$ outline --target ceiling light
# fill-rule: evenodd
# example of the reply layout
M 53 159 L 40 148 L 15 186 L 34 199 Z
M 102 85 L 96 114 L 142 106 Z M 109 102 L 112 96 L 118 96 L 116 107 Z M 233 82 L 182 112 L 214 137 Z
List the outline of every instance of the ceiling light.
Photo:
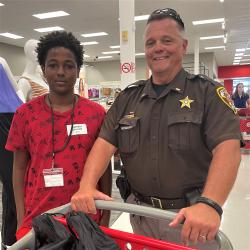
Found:
M 111 49 L 115 49 L 120 48 L 120 45 L 115 45 L 117 46 L 110 46 Z
M 250 59 L 241 59 L 241 62 L 250 61 Z
M 112 58 L 112 56 L 99 56 L 98 59 L 103 59 Z
M 213 39 L 224 38 L 224 35 L 217 35 L 215 36 L 210 36 L 204 37 L 200 37 L 200 40 L 206 40 Z
M 96 33 L 91 33 L 85 34 L 81 34 L 81 36 L 85 37 L 89 37 L 104 36 L 109 34 L 105 32 L 98 32 Z
M 89 58 L 90 56 L 86 54 L 84 54 L 85 59 L 86 58 Z
M 102 52 L 102 54 L 117 54 L 121 52 L 119 51 L 105 51 L 107 52 Z
M 240 65 L 249 65 L 250 63 L 240 63 Z
M 192 22 L 194 26 L 195 25 L 207 24 L 214 23 L 220 23 L 225 21 L 225 19 L 223 18 L 219 18 L 217 19 L 212 19 L 204 20 L 194 21 Z
M 221 3 L 225 2 L 223 1 L 225 0 L 220 0 Z
M 225 22 L 222 22 L 222 30 L 225 30 L 226 26 Z
M 148 20 L 149 16 L 150 15 L 139 15 L 141 16 L 136 16 L 134 17 L 134 21 L 137 21 Z
M 144 53 L 136 53 L 135 56 L 144 56 L 146 54 Z
M 33 16 L 40 19 L 45 19 L 58 17 L 70 15 L 69 13 L 62 11 L 53 11 L 55 12 L 50 12 L 37 14 L 31 15 Z
M 214 49 L 225 49 L 225 46 L 216 46 L 212 47 L 205 47 L 205 50 Z
M 235 53 L 235 56 L 243 56 L 245 54 L 243 53 Z
M 63 28 L 58 26 L 53 26 L 55 27 L 50 27 L 42 28 L 34 29 L 35 31 L 43 33 L 44 32 L 49 32 L 56 31 L 65 30 Z
M 240 63 L 238 62 L 233 62 L 233 65 L 238 65 Z
M 246 48 L 246 50 L 250 50 L 250 48 Z
M 238 60 L 242 59 L 242 57 L 235 57 L 234 60 Z
M 83 42 L 80 44 L 85 46 L 98 44 L 99 43 L 95 41 L 92 41 L 88 42 Z
M 246 57 L 250 57 L 250 54 L 245 54 L 242 56 Z
M 4 4 L 2 3 L 0 3 L 0 6 L 4 6 Z
M 139 16 L 134 16 L 134 21 L 139 21 L 148 20 L 148 19 L 150 15 L 141 15 Z M 117 19 L 120 21 L 120 18 Z
M 241 49 L 236 49 L 236 52 L 245 52 L 245 49 L 243 48 L 239 48 Z
M 11 33 L 5 32 L 7 33 L 0 33 L 0 35 L 5 37 L 15 39 L 19 39 L 24 38 L 24 37 Z

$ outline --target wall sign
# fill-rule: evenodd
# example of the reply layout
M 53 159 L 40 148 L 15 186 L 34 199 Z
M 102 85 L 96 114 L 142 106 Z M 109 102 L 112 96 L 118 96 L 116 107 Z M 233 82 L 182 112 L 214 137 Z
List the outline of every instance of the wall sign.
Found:
M 131 62 L 131 63 L 126 62 L 122 64 L 121 65 L 121 69 L 122 73 L 134 73 L 135 71 L 135 63 Z

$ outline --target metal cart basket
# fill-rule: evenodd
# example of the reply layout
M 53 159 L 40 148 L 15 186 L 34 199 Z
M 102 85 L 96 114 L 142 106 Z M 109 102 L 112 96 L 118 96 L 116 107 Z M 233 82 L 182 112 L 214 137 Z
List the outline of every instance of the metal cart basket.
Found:
M 108 235 L 115 240 L 119 247 L 123 250 L 194 250 L 191 248 L 167 242 L 133 234 L 120 231 L 108 228 L 101 227 L 102 230 Z M 97 208 L 101 209 L 119 211 L 130 213 L 153 218 L 160 219 L 171 220 L 175 217 L 176 213 L 169 211 L 148 207 L 125 203 L 110 201 L 95 200 Z M 8 247 L 8 249 L 13 250 L 17 250 L 28 249 L 34 247 L 35 243 L 35 238 L 33 228 L 30 232 L 12 246 Z M 223 232 L 219 231 L 216 237 L 216 241 L 220 248 L 220 250 L 233 250 L 232 245 L 227 237 Z M 70 204 L 65 205 L 54 209 L 49 210 L 47 213 L 66 213 L 70 211 Z

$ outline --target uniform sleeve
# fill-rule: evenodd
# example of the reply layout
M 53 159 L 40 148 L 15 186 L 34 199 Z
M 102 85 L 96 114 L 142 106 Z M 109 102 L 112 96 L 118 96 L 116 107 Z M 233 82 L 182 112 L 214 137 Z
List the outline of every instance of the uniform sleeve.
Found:
M 117 97 L 117 98 L 111 107 L 108 111 L 105 118 L 99 134 L 100 135 L 98 136 L 107 141 L 113 145 L 117 147 L 118 143 L 116 134 L 118 114 L 118 109 L 119 97 Z
M 226 140 L 233 139 L 241 140 L 240 125 L 239 117 L 236 113 L 234 106 L 230 102 L 231 100 L 226 96 L 227 94 L 226 90 L 220 85 L 215 86 L 211 84 L 207 93 L 205 105 L 204 124 L 204 132 L 206 143 L 208 147 L 211 151 L 220 143 Z
M 25 125 L 26 121 L 25 116 L 25 112 L 19 109 L 18 109 L 15 114 L 13 118 L 12 122 L 8 136 L 7 142 L 5 148 L 10 151 L 25 150 L 27 149 L 27 144 L 25 138 Z

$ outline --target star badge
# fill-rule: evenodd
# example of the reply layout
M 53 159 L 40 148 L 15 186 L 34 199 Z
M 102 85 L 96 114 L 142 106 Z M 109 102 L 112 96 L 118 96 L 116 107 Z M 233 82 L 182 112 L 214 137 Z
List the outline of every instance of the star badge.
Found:
M 181 108 L 186 107 L 191 108 L 190 105 L 193 101 L 194 102 L 195 101 L 188 98 L 190 97 L 187 96 L 183 99 L 178 101 L 182 102 L 181 103 Z

